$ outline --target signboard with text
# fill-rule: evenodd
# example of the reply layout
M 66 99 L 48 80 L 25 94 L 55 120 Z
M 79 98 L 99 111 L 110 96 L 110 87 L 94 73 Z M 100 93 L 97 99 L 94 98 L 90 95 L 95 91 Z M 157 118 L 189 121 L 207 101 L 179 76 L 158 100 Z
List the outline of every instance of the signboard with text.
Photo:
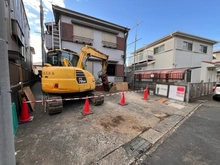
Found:
M 170 85 L 169 90 L 169 94 L 168 98 L 175 99 L 175 100 L 184 101 L 186 88 L 185 86 L 180 86 Z
M 167 95 L 168 91 L 168 85 L 160 84 L 156 84 L 155 94 L 158 95 L 166 96 L 167 97 L 168 93 Z

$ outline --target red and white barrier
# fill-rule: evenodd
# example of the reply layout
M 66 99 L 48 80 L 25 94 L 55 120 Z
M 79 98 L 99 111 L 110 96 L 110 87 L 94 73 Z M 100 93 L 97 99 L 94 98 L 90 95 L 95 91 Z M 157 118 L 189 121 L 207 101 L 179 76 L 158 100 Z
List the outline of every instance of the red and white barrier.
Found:
M 63 100 L 62 101 L 78 100 L 84 100 L 88 98 L 95 98 L 104 96 L 105 97 L 117 95 L 124 93 L 136 93 L 145 91 L 146 89 L 144 90 L 140 90 L 128 91 L 113 93 L 99 95 L 93 96 L 84 97 L 74 98 L 69 98 L 57 99 L 41 100 L 31 100 L 23 102 L 25 103 L 40 103 L 51 102 L 55 102 Z

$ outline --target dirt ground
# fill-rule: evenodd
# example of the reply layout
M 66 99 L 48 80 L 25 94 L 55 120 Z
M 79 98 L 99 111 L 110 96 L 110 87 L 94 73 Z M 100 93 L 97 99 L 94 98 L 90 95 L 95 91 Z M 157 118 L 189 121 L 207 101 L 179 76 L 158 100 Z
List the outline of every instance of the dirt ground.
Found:
M 179 109 L 156 101 L 157 97 L 151 95 L 149 100 L 142 100 L 143 93 L 125 93 L 125 99 L 128 105 L 122 106 L 118 104 L 121 99 L 121 95 L 105 97 L 105 101 L 103 105 L 97 106 L 90 105 L 93 114 L 84 116 L 80 113 L 83 111 L 85 100 L 69 101 L 64 102 L 64 110 L 62 113 L 54 115 L 49 115 L 44 113 L 41 103 L 35 103 L 35 112 L 30 113 L 35 117 L 31 123 L 19 124 L 19 128 L 15 140 L 15 145 L 17 154 L 16 159 L 18 165 L 36 164 L 49 165 L 63 164 L 67 165 L 86 164 L 92 164 L 100 160 L 113 151 L 154 126 L 159 122 L 168 116 L 173 114 L 177 111 L 181 111 Z M 42 98 L 42 94 L 40 88 L 40 83 L 36 83 L 32 88 L 32 92 L 37 100 Z

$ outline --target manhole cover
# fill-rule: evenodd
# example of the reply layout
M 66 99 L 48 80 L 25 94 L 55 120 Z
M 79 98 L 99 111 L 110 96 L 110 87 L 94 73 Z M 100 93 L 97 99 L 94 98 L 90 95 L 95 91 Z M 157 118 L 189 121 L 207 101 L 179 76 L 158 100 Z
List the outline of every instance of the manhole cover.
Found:
M 150 143 L 146 140 L 140 137 L 136 137 L 136 138 L 132 140 L 124 145 L 123 146 L 123 147 L 129 155 L 136 157 L 137 156 L 147 151 L 150 146 Z

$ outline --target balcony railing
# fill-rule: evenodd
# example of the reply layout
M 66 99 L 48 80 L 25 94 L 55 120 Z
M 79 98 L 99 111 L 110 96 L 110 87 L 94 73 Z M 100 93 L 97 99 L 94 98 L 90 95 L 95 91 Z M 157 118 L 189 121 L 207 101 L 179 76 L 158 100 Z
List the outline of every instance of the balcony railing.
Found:
M 80 36 L 78 36 L 74 35 L 73 38 L 73 42 L 83 43 L 87 44 L 92 45 L 93 41 L 93 39 L 92 38 L 88 38 Z
M 138 63 L 146 61 L 153 60 L 153 51 L 148 51 L 146 52 L 137 54 L 135 57 L 135 64 Z M 127 63 L 129 67 L 131 65 L 134 64 L 134 56 L 129 57 L 127 59 Z

